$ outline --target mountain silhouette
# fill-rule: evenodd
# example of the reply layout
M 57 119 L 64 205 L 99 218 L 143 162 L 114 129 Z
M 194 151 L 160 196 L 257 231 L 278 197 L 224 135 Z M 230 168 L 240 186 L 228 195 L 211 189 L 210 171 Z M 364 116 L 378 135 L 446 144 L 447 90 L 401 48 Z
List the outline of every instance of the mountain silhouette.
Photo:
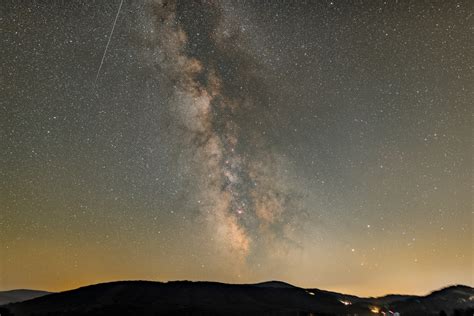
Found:
M 16 289 L 18 290 L 0 291 L 0 305 L 5 305 L 3 304 L 18 302 L 27 300 L 46 295 L 51 293 L 51 292 L 35 290 L 23 289 Z
M 463 313 L 474 306 L 474 289 L 467 286 L 452 286 L 432 293 L 426 296 L 390 295 L 378 298 L 364 298 L 316 289 L 304 289 L 279 281 L 273 281 L 254 284 L 227 284 L 212 282 L 175 281 L 166 283 L 147 281 L 118 281 L 87 286 L 73 290 L 50 294 L 26 301 L 1 306 L 0 315 L 30 316 L 81 315 L 355 315 L 374 315 L 373 311 L 399 312 L 402 316 L 415 315 L 438 315 L 443 310 L 449 315 L 457 310 Z

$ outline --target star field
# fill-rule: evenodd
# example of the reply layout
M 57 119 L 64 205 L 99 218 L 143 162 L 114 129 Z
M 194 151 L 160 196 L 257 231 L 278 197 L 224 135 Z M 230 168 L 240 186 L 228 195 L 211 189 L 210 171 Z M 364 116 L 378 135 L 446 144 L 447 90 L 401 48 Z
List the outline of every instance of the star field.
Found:
M 368 295 L 403 293 L 423 294 L 434 288 L 457 283 L 473 285 L 472 264 L 472 43 L 470 36 L 473 5 L 468 1 L 410 2 L 406 1 L 381 1 L 350 3 L 342 1 L 148 1 L 138 4 L 124 0 L 98 76 L 97 74 L 120 2 L 69 2 L 5 1 L 0 4 L 2 37 L 0 191 L 0 289 L 25 288 L 63 290 L 93 283 L 121 279 L 175 280 L 183 279 L 246 283 L 277 279 L 298 285 Z

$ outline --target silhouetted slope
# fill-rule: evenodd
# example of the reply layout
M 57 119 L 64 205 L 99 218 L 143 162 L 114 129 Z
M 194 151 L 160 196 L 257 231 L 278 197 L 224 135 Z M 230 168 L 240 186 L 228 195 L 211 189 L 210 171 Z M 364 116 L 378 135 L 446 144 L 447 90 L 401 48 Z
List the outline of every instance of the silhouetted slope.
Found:
M 264 288 L 296 288 L 295 286 L 281 281 L 267 281 L 265 282 L 258 283 L 254 284 L 251 285 Z
M 224 315 L 235 315 L 248 314 L 261 315 L 265 314 L 294 315 L 300 312 L 316 312 L 320 313 L 343 312 L 345 308 L 338 300 L 326 296 L 314 297 L 301 288 L 271 288 L 252 285 L 235 285 L 207 282 L 189 282 L 185 281 L 164 283 L 140 281 L 125 281 L 94 285 L 51 295 L 21 303 L 7 306 L 15 315 L 39 315 L 59 313 L 98 315 L 107 312 L 121 313 L 126 310 L 135 314 L 145 315 L 181 313 Z
M 273 281 L 250 285 L 235 285 L 210 282 L 199 282 L 179 281 L 166 283 L 142 281 L 123 281 L 93 285 L 69 291 L 52 294 L 23 302 L 5 306 L 16 316 L 31 315 L 133 315 L 311 315 L 311 313 L 319 315 L 344 315 L 356 313 L 360 316 L 371 315 L 370 308 L 376 305 L 382 309 L 398 311 L 404 316 L 413 315 L 437 315 L 442 308 L 449 313 L 456 308 L 474 307 L 474 289 L 463 286 L 456 286 L 437 291 L 425 297 L 394 295 L 377 298 L 365 298 L 314 289 L 302 289 L 283 282 Z
M 17 302 L 23 301 L 50 294 L 50 292 L 44 291 L 35 290 L 23 289 L 17 289 L 19 290 L 0 291 L 0 305 Z
M 450 314 L 456 309 L 465 309 L 474 307 L 474 289 L 470 287 L 461 285 L 454 286 L 451 286 L 434 292 L 424 297 L 416 297 L 401 301 L 394 302 L 390 304 L 391 308 L 399 310 L 404 316 L 417 315 L 421 312 L 428 314 L 431 313 L 436 313 L 442 310 Z

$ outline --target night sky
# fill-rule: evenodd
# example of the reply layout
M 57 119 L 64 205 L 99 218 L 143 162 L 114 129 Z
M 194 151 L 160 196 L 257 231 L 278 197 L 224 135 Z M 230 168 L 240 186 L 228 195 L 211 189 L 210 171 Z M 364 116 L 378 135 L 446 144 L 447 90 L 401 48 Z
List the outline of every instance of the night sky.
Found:
M 460 283 L 473 286 L 472 136 L 473 1 L 153 1 L 124 1 L 118 12 L 120 1 L 54 1 L 1 1 L 0 176 L 0 289 L 31 288 L 58 291 L 94 283 L 123 279 L 171 280 L 182 279 L 245 283 L 277 279 L 297 285 L 367 295 L 378 295 L 391 292 L 421 294 L 440 287 Z M 109 34 L 119 11 L 112 38 Z

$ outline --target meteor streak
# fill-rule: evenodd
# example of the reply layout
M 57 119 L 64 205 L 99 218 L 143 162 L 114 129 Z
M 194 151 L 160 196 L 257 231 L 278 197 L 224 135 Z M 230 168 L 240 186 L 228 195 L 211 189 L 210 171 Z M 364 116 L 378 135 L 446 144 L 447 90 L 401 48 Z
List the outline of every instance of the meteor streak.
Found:
M 116 24 L 118 17 L 120 13 L 123 2 L 123 0 L 121 0 L 117 13 L 115 17 L 111 31 L 109 35 L 107 43 L 102 57 L 101 62 L 98 69 L 95 80 L 95 84 L 97 82 L 100 72 L 101 69 L 104 62 L 107 51 L 113 34 Z

